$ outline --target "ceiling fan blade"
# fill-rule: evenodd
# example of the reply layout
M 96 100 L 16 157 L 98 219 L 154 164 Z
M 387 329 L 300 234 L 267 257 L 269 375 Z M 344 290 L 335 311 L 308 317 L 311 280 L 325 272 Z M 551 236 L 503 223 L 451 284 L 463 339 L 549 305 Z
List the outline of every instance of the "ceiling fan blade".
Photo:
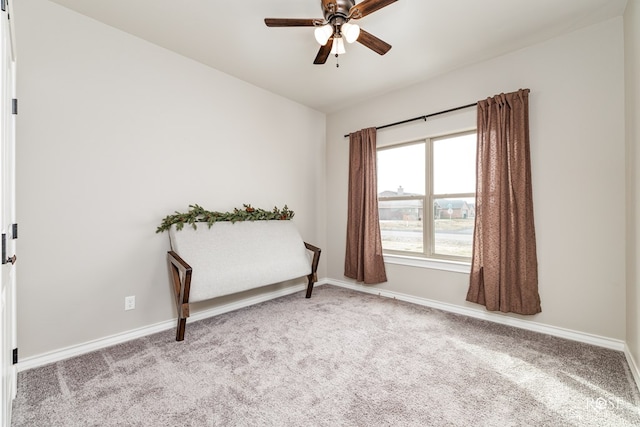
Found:
M 363 0 L 363 1 L 355 5 L 351 8 L 349 12 L 350 16 L 354 19 L 359 19 L 393 3 L 398 0 Z
M 265 18 L 265 22 L 266 26 L 271 27 L 304 27 L 320 25 L 324 21 L 317 19 L 309 19 L 287 18 Z
M 324 46 L 321 46 L 316 57 L 314 61 L 314 64 L 320 65 L 326 63 L 332 48 L 334 40 L 332 36 Z
M 361 29 L 360 34 L 357 40 L 360 43 L 381 55 L 385 54 L 390 50 L 392 46 L 375 36 Z

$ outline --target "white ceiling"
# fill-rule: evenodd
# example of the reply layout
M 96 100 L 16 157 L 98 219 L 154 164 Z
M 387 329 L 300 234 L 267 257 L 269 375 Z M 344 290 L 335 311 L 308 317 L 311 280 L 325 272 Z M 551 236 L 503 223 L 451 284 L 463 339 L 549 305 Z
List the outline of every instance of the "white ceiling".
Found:
M 623 14 L 627 0 L 400 0 L 357 21 L 362 28 L 391 44 L 393 48 L 385 56 L 380 56 L 359 43 L 347 46 L 347 53 L 340 56 L 338 69 L 334 57 L 330 56 L 325 65 L 314 65 L 313 61 L 319 48 L 313 36 L 313 28 L 267 28 L 263 18 L 322 18 L 321 0 L 49 0 L 265 89 L 326 113 L 330 113 L 371 97 L 413 84 L 460 67 L 525 47 L 573 30 Z

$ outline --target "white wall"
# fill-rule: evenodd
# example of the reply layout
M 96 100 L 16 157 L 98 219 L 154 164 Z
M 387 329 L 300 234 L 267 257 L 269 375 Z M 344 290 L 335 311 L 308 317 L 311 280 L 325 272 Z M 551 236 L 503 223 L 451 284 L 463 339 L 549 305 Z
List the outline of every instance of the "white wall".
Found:
M 14 4 L 19 56 L 18 87 L 20 107 L 17 132 L 17 212 L 20 230 L 19 241 L 18 337 L 21 359 L 171 319 L 176 316 L 166 268 L 167 235 L 154 233 L 163 216 L 197 203 L 210 210 L 226 211 L 246 203 L 268 209 L 286 204 L 297 213 L 294 219 L 306 240 L 324 248 L 325 115 L 272 94 L 44 0 L 22 0 Z M 124 296 L 136 295 L 137 309 L 124 312 Z
M 542 313 L 534 316 L 516 316 L 552 326 L 619 340 L 625 339 L 625 164 L 623 18 L 618 18 L 498 58 L 459 70 L 330 115 L 327 119 L 327 183 L 328 277 L 348 281 L 343 275 L 348 177 L 348 142 L 344 135 L 365 127 L 381 125 L 470 103 L 500 93 L 530 88 L 530 125 L 532 168 Z M 469 274 L 387 264 L 388 282 L 375 287 L 484 311 L 484 307 L 465 302 Z M 466 112 L 424 123 L 420 122 L 379 132 L 379 137 L 389 139 L 388 132 L 394 132 L 399 140 L 420 134 L 427 136 L 448 120 L 453 131 L 469 122 Z
M 626 304 L 627 320 L 626 324 L 627 330 L 626 339 L 628 348 L 636 364 L 640 362 L 640 318 L 638 313 L 640 309 L 640 265 L 638 258 L 640 243 L 640 189 L 639 181 L 640 159 L 640 30 L 640 2 L 632 0 L 628 2 L 624 17 L 625 39 L 626 124 L 627 150 L 627 207 L 627 287 Z
M 162 216 L 196 202 L 210 209 L 227 210 L 246 202 L 263 208 L 288 203 L 305 238 L 324 249 L 320 275 L 343 280 L 348 156 L 346 133 L 472 102 L 500 93 L 530 87 L 532 157 L 542 313 L 528 318 L 541 323 L 616 339 L 625 339 L 625 201 L 624 64 L 622 19 L 616 19 L 389 94 L 329 116 L 326 129 L 323 115 L 123 33 L 44 0 L 22 0 L 14 5 L 19 55 L 18 178 L 19 257 L 18 334 L 21 359 L 174 318 L 164 256 L 168 247 L 167 236 L 153 233 Z M 389 282 L 378 287 L 479 310 L 484 308 L 465 302 L 468 275 L 388 264 Z M 446 128 L 466 128 L 473 119 L 472 110 L 434 120 L 379 132 L 381 140 L 405 139 L 437 133 Z M 628 316 L 626 339 L 638 358 L 640 342 L 636 318 Z M 637 284 L 628 282 L 626 292 L 634 297 L 626 309 L 638 311 Z M 126 295 L 137 295 L 137 310 L 123 312 L 123 300 Z M 629 5 L 626 20 L 637 22 L 638 12 Z M 630 49 L 638 61 L 637 42 Z M 632 130 L 637 142 L 637 122 Z

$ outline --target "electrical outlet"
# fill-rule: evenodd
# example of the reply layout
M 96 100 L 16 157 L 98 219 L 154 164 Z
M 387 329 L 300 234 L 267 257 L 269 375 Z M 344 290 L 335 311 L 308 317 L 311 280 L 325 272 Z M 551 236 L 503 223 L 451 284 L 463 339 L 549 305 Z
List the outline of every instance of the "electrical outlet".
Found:
M 125 310 L 130 310 L 135 309 L 135 296 L 129 296 L 125 297 Z

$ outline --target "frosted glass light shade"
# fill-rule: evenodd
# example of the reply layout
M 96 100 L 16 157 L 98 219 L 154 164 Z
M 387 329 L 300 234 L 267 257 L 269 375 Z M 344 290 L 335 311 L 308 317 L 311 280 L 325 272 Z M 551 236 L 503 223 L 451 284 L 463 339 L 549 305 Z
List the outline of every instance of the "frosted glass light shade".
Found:
M 317 27 L 314 32 L 315 38 L 318 43 L 324 47 L 329 39 L 333 34 L 334 30 L 332 24 L 327 24 L 321 27 Z
M 356 24 L 352 24 L 346 23 L 342 25 L 342 34 L 348 43 L 352 43 L 356 41 L 358 38 L 360 34 L 360 27 Z
M 346 53 L 344 42 L 344 41 L 342 37 L 338 38 L 334 38 L 334 41 L 332 47 L 331 54 L 335 55 L 336 54 L 340 55 Z

